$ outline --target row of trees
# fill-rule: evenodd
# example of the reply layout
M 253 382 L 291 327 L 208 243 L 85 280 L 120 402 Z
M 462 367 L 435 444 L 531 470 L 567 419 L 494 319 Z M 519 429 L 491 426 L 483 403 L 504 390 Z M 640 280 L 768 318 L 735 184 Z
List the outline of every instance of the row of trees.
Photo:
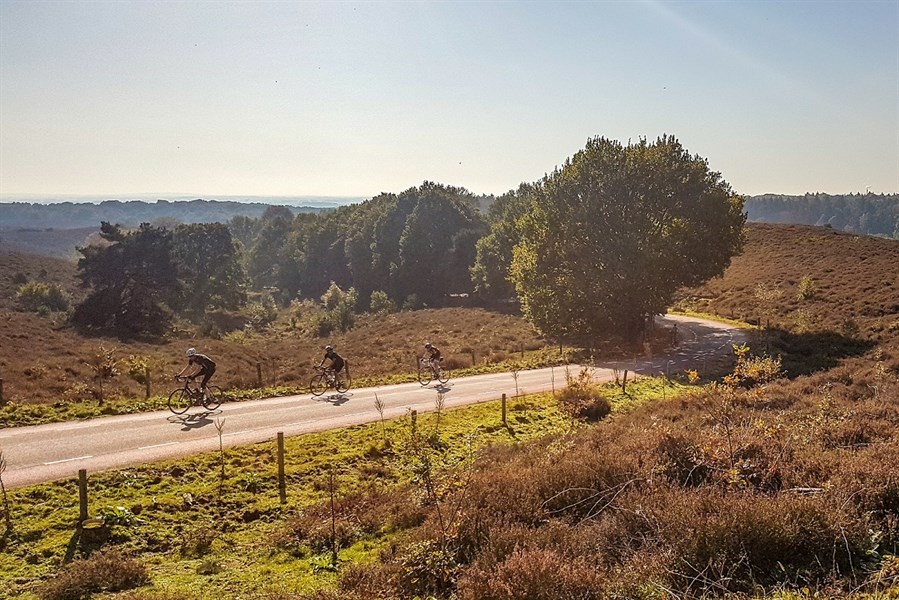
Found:
M 874 235 L 899 239 L 899 195 L 895 194 L 888 195 L 868 193 L 839 195 L 821 194 L 807 194 L 803 196 L 793 196 L 770 194 L 750 197 L 745 201 L 748 220 L 773 223 L 791 223 L 826 226 L 845 231 L 861 234 Z
M 626 146 L 599 136 L 544 179 L 496 198 L 485 216 L 477 208 L 483 200 L 464 189 L 428 182 L 398 194 L 386 194 L 324 214 L 295 214 L 283 207 L 271 207 L 260 218 L 236 217 L 227 225 L 180 225 L 171 229 L 144 224 L 134 231 L 104 223 L 100 232 L 105 243 L 80 249 L 79 274 L 92 293 L 74 310 L 76 323 L 130 333 L 158 330 L 172 313 L 195 317 L 212 308 L 238 308 L 246 299 L 246 288 L 274 291 L 284 304 L 295 298 L 320 298 L 333 284 L 352 291 L 360 306 L 381 305 L 440 306 L 451 293 L 473 292 L 485 298 L 519 298 L 525 314 L 542 332 L 553 337 L 639 332 L 646 316 L 664 311 L 677 287 L 694 284 L 721 273 L 742 246 L 743 201 L 702 158 L 688 154 L 674 137 L 665 136 L 652 143 L 643 140 Z

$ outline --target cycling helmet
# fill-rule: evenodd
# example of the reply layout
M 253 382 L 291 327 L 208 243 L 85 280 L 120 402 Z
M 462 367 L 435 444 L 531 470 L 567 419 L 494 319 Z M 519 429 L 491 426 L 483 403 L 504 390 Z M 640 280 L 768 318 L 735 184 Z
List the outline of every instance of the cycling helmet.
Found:
M 429 342 L 426 342 L 425 347 L 425 348 L 430 349 L 432 346 L 433 345 Z
M 191 357 L 197 354 L 197 352 L 195 348 L 192 347 L 187 349 L 186 354 L 189 357 Z
M 325 348 L 326 353 L 327 352 L 331 352 L 333 351 L 333 347 L 331 345 L 327 345 Z

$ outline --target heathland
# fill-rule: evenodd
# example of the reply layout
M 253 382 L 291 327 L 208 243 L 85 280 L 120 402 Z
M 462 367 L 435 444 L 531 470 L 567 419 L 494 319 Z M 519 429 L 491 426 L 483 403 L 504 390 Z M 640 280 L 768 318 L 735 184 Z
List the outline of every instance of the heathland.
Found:
M 682 373 L 673 381 L 647 379 L 623 392 L 613 386 L 597 388 L 578 378 L 562 393 L 516 398 L 506 427 L 491 404 L 288 440 L 287 500 L 279 501 L 273 443 L 100 475 L 92 480 L 92 513 L 105 519 L 99 529 L 77 531 L 77 486 L 69 480 L 6 492 L 0 592 L 11 598 L 124 598 L 130 600 L 253 598 L 268 600 L 374 598 L 538 599 L 579 598 L 822 597 L 899 598 L 899 242 L 816 227 L 748 225 L 744 249 L 720 278 L 679 291 L 675 308 L 756 324 L 749 347 L 738 349 L 730 373 Z M 319 357 L 321 337 L 287 308 L 262 332 L 204 337 L 196 328 L 145 341 L 87 337 L 65 326 L 55 312 L 25 313 L 10 304 L 21 274 L 40 277 L 74 293 L 72 264 L 17 256 L 4 261 L 2 368 L 17 407 L 67 397 L 72 404 L 98 404 L 90 364 L 105 346 L 117 360 L 146 356 L 160 377 L 182 364 L 183 346 L 195 344 L 242 367 L 222 378 L 231 386 L 254 387 L 257 360 L 275 385 L 292 385 L 292 374 Z M 328 338 L 357 351 L 366 376 L 409 374 L 412 354 L 423 339 L 439 339 L 459 367 L 538 355 L 556 344 L 543 340 L 514 312 L 460 307 L 359 316 L 353 326 Z M 110 395 L 140 396 L 144 387 L 123 372 L 110 380 Z

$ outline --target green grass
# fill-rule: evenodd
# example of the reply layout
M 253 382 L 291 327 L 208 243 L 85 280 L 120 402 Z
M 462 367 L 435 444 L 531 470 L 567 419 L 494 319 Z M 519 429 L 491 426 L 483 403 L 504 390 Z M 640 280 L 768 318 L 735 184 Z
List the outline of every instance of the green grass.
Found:
M 413 476 L 402 448 L 411 426 L 409 415 L 385 422 L 383 432 L 379 422 L 285 439 L 287 503 L 279 503 L 275 441 L 224 450 L 225 478 L 220 480 L 222 458 L 218 452 L 89 476 L 89 513 L 115 515 L 120 523 L 108 528 L 108 543 L 137 556 L 148 566 L 155 589 L 183 590 L 192 597 L 235 598 L 248 590 L 259 591 L 259 582 L 274 581 L 287 590 L 307 590 L 332 583 L 335 574 L 321 568 L 329 560 L 313 554 L 291 552 L 273 543 L 287 520 L 327 500 L 326 474 L 334 468 L 338 497 L 393 489 L 411 482 Z M 78 512 L 78 489 L 74 479 L 9 491 L 14 534 L 0 550 L 0 598 L 34 600 L 34 584 L 52 574 L 66 561 L 90 551 L 91 543 L 74 535 Z M 514 444 L 568 431 L 575 425 L 558 410 L 551 394 L 535 394 L 510 401 L 508 427 L 502 425 L 498 400 L 442 412 L 438 433 L 448 465 L 465 459 L 471 439 L 475 449 L 494 444 Z M 641 378 L 629 384 L 626 396 L 611 385 L 604 386 L 616 410 L 651 400 L 682 393 L 687 387 L 657 379 Z M 392 531 L 360 539 L 340 552 L 340 563 L 374 560 L 380 547 L 389 542 Z M 418 414 L 416 428 L 431 435 L 438 417 L 433 413 Z M 215 563 L 221 571 L 211 575 L 198 575 L 198 568 Z M 213 533 L 208 552 L 201 551 L 204 536 Z

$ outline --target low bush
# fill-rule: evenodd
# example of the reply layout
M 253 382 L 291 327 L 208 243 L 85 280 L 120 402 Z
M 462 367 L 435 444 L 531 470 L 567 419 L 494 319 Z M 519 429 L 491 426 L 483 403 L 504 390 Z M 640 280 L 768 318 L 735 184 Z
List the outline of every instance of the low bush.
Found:
M 583 369 L 576 378 L 569 378 L 568 385 L 557 395 L 559 405 L 563 412 L 574 418 L 581 419 L 591 422 L 599 421 L 611 413 L 611 405 L 600 387 L 593 383 L 591 374 L 587 369 Z
M 15 295 L 18 303 L 24 310 L 36 312 L 49 311 L 65 311 L 69 309 L 71 303 L 68 295 L 59 285 L 30 281 L 20 287 Z
M 514 600 L 525 598 L 532 600 L 554 600 L 562 598 L 589 600 L 604 598 L 602 577 L 594 565 L 583 559 L 565 557 L 551 549 L 518 550 L 501 563 L 489 569 L 470 568 L 459 581 L 458 596 L 461 600 Z
M 37 593 L 42 600 L 88 600 L 93 594 L 101 592 L 113 592 L 131 589 L 148 583 L 149 579 L 145 565 L 114 550 L 96 553 L 85 559 L 76 560 L 66 566 L 53 578 L 38 588 Z

